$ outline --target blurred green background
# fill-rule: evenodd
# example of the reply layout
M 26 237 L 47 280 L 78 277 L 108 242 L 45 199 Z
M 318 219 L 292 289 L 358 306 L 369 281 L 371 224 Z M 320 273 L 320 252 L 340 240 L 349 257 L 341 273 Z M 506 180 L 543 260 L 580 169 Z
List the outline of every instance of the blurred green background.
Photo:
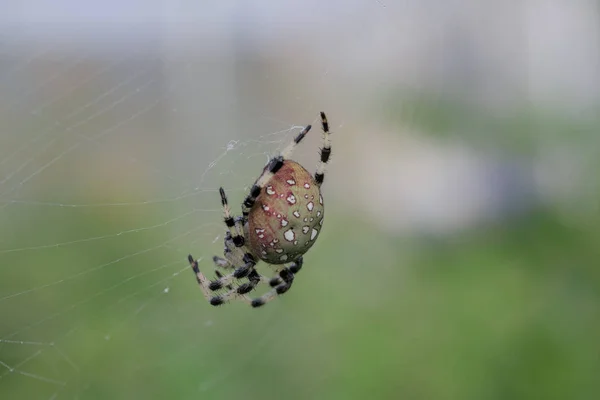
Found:
M 560 10 L 538 5 L 528 9 L 486 0 L 486 12 L 467 2 L 441 5 L 436 15 L 419 2 L 331 2 L 324 11 L 316 2 L 292 4 L 226 2 L 222 5 L 105 3 L 82 15 L 76 3 L 66 2 L 56 9 L 11 7 L 0 25 L 7 38 L 0 46 L 0 116 L 4 127 L 0 137 L 0 399 L 193 399 L 596 399 L 600 390 L 600 259 L 598 102 L 595 95 L 598 78 L 588 66 L 599 59 L 591 33 L 600 23 L 583 3 Z M 327 111 L 333 132 L 333 157 L 323 187 L 327 214 L 323 231 L 288 294 L 258 310 L 236 302 L 216 308 L 206 303 L 186 262 L 188 252 L 201 259 L 200 270 L 212 276 L 212 255 L 222 253 L 224 231 L 217 187 L 226 187 L 234 213 L 269 156 L 282 149 L 306 123 L 317 123 L 318 111 Z M 573 39 L 590 38 L 574 49 L 552 40 L 557 33 L 522 15 L 561 16 L 560 35 Z M 315 128 L 293 157 L 314 171 L 321 137 Z M 523 31 L 506 30 L 506 21 L 518 21 Z

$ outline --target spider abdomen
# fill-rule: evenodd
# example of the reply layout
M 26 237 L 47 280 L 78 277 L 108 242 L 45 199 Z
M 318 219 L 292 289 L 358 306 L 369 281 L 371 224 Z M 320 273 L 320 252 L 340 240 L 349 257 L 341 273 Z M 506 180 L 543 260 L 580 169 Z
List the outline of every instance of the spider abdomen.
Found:
M 321 229 L 324 215 L 323 199 L 320 190 L 313 177 L 304 167 L 294 161 L 286 160 L 278 171 L 265 185 L 250 212 L 248 218 L 248 236 L 250 248 L 255 255 L 264 261 L 271 264 L 284 264 L 295 260 L 310 249 L 316 240 Z

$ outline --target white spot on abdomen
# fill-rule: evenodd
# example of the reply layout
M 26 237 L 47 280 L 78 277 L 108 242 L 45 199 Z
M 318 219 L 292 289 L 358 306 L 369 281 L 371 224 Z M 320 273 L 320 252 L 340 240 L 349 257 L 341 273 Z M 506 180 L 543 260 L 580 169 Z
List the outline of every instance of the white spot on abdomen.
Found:
M 308 203 L 307 204 L 307 209 L 310 211 L 312 211 L 314 207 L 314 203 L 312 201 Z
M 295 204 L 296 203 L 296 199 L 294 195 L 292 194 L 291 194 L 287 197 L 287 201 L 291 204 Z
M 322 206 L 323 204 L 323 200 L 322 195 L 319 195 L 319 202 Z
M 286 181 L 290 186 L 291 184 L 291 186 L 296 184 L 295 180 L 291 179 L 290 179 Z
M 295 234 L 293 230 L 291 229 L 290 229 L 285 232 L 284 233 L 284 237 L 287 241 L 291 242 L 294 241 L 295 237 Z
M 286 219 L 282 219 L 281 222 L 281 226 L 284 227 L 288 225 L 288 221 Z
M 318 234 L 318 230 L 314 228 L 313 227 L 311 234 L 311 240 L 315 240 L 314 239 L 317 235 Z
M 275 252 L 279 254 L 282 253 L 283 253 L 284 250 L 280 248 L 276 249 Z
M 317 211 L 317 217 L 320 217 L 321 215 L 321 211 Z
M 308 189 L 310 188 L 310 184 L 309 183 L 305 183 L 304 186 L 307 190 Z
M 286 261 L 288 257 L 288 256 L 284 254 L 285 255 L 280 256 L 280 260 L 282 261 Z
M 273 195 L 277 192 L 274 191 L 272 186 L 267 186 L 266 191 L 266 193 L 270 195 Z
M 304 226 L 302 227 L 302 231 L 304 234 L 308 233 L 308 232 L 310 228 L 308 226 Z
M 300 218 L 300 213 L 298 211 L 294 211 L 293 214 L 295 217 Z

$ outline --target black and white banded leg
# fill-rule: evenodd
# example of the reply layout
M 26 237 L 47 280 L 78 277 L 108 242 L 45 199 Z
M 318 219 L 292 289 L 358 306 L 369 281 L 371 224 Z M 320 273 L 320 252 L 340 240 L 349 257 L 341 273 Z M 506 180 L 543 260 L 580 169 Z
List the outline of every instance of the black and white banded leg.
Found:
M 248 282 L 240 284 L 236 288 L 232 285 L 228 285 L 227 288 L 228 289 L 225 293 L 221 294 L 213 294 L 209 301 L 211 305 L 217 306 L 229 301 L 235 298 L 240 297 L 244 302 L 249 303 L 251 302 L 250 298 L 245 295 L 256 288 L 255 287 L 261 282 L 261 277 L 254 268 L 247 276 Z
M 214 255 L 213 260 L 214 262 L 217 267 L 223 269 L 228 270 L 234 267 L 225 259 Z M 224 276 L 219 269 L 215 269 L 215 274 L 217 278 L 221 278 Z M 232 289 L 232 285 L 226 285 L 227 290 L 228 289 Z
M 224 253 L 226 258 L 214 256 L 213 260 L 216 266 L 225 269 L 231 269 L 236 267 L 231 263 L 241 259 L 245 266 L 248 262 L 255 262 L 253 256 L 247 252 L 245 245 L 245 239 L 243 235 L 242 217 L 234 217 L 231 213 L 226 194 L 221 186 L 220 191 L 221 201 L 223 209 L 224 221 L 227 228 L 224 241 L 225 246 Z M 243 274 L 244 268 L 225 276 L 220 271 L 215 270 L 217 280 L 210 283 L 208 287 L 216 287 L 221 284 L 230 289 L 230 282 L 233 278 L 237 278 Z
M 230 232 L 226 232 L 224 239 L 224 250 L 223 254 L 227 257 L 225 258 L 217 256 L 213 256 L 213 261 L 217 269 L 214 271 L 218 274 L 220 274 L 219 269 L 223 269 L 227 270 L 233 268 L 233 266 L 227 258 L 231 258 L 231 254 L 236 247 L 233 242 Z
M 311 125 L 307 125 L 281 153 L 281 154 L 270 160 L 257 180 L 256 180 L 242 204 L 242 214 L 244 219 L 243 221 L 245 224 L 250 211 L 254 205 L 258 196 L 263 188 L 272 177 L 280 170 L 283 165 L 284 160 L 286 160 L 290 158 L 295 148 L 302 140 L 311 129 Z
M 321 186 L 324 180 L 324 176 L 326 168 L 330 158 L 331 152 L 331 144 L 329 127 L 328 123 L 327 118 L 324 112 L 320 112 L 323 135 L 323 146 L 320 151 L 320 161 L 317 167 L 315 174 L 315 181 L 317 185 Z
M 222 208 L 223 206 L 224 221 L 227 228 L 226 234 L 229 233 L 234 244 L 237 248 L 244 246 L 245 240 L 243 234 L 243 230 L 241 218 L 236 220 L 231 214 L 231 211 L 228 202 L 226 194 L 222 186 L 219 190 L 221 198 Z
M 220 296 L 213 293 L 224 288 L 234 287 L 232 284 L 235 279 L 240 279 L 249 277 L 253 279 L 258 275 L 253 267 L 257 264 L 256 263 L 253 258 L 247 259 L 245 264 L 241 267 L 236 268 L 232 273 L 225 275 L 219 274 L 217 279 L 211 281 L 202 274 L 199 269 L 197 260 L 194 259 L 192 255 L 188 255 L 188 260 L 195 274 L 198 282 L 205 298 L 213 305 L 221 305 L 224 301 Z M 256 282 L 252 288 L 247 291 L 250 291 L 259 282 Z M 257 278 L 260 282 L 260 277 Z
M 251 300 L 250 305 L 255 308 L 262 306 L 276 298 L 276 297 L 285 293 L 291 288 L 296 273 L 302 268 L 303 258 L 301 257 L 287 267 L 282 268 L 279 272 L 278 276 L 276 276 L 269 281 L 269 285 L 273 288 L 271 290 L 261 296 Z
M 225 276 L 218 274 L 219 278 L 210 282 L 199 270 L 197 261 L 189 254 L 188 260 L 197 277 L 197 280 L 204 296 L 211 305 L 218 306 L 235 298 L 240 298 L 241 300 L 255 308 L 259 307 L 275 299 L 276 297 L 285 293 L 291 288 L 295 275 L 299 272 L 302 267 L 303 261 L 302 257 L 279 271 L 278 275 L 270 279 L 260 275 L 253 267 L 248 266 L 249 273 L 242 276 L 233 274 Z M 260 282 L 267 282 L 272 289 L 260 297 L 250 299 L 246 294 L 254 290 Z M 237 279 L 247 278 L 248 282 L 236 286 L 224 283 L 230 275 Z M 219 294 L 217 292 L 224 288 L 228 289 L 225 293 Z M 236 272 L 242 270 L 239 267 Z

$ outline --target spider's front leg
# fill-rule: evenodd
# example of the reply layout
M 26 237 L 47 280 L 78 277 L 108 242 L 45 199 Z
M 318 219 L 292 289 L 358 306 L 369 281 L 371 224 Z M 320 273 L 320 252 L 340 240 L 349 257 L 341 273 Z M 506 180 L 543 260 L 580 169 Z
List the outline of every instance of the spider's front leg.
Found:
M 244 200 L 242 204 L 243 219 L 243 223 L 246 222 L 249 214 L 256 201 L 256 200 L 265 184 L 279 171 L 284 164 L 284 160 L 289 159 L 294 149 L 302 140 L 311 129 L 311 125 L 307 125 L 282 152 L 279 156 L 272 158 L 265 167 L 262 173 L 251 188 L 249 193 Z
M 330 158 L 331 152 L 331 144 L 329 126 L 327 118 L 324 112 L 320 112 L 322 129 L 323 131 L 323 146 L 320 151 L 320 161 L 314 176 L 315 181 L 319 187 L 321 186 L 324 180 L 325 170 Z

